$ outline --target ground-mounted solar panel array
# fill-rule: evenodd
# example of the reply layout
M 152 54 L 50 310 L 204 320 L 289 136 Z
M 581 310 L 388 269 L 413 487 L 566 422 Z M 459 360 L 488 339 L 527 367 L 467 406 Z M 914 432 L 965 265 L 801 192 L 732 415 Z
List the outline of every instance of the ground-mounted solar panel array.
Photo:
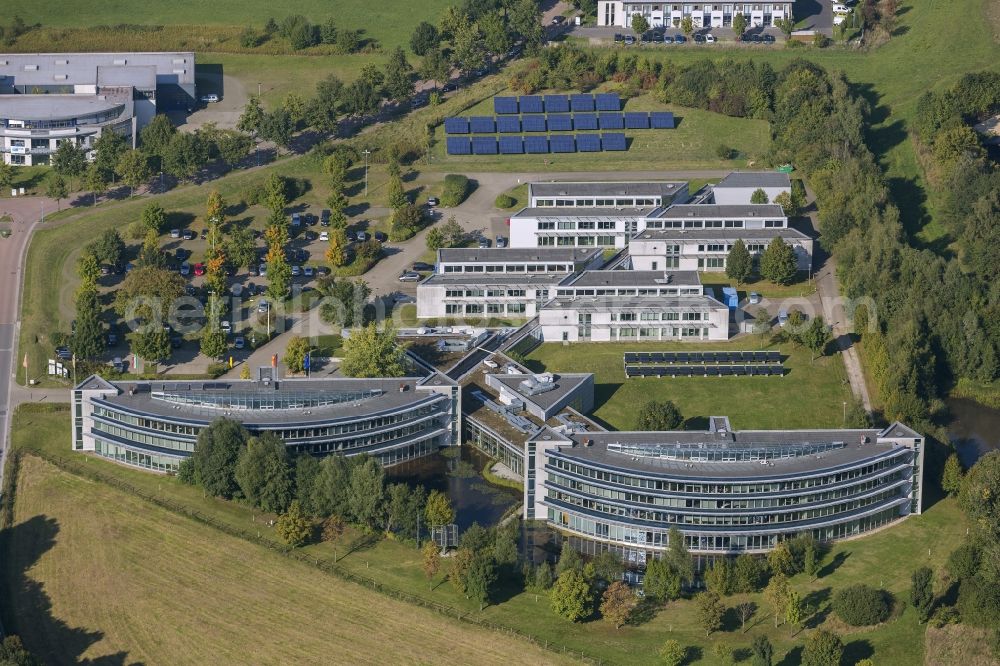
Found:
M 623 359 L 626 377 L 672 377 L 749 376 L 784 376 L 785 371 L 779 350 L 763 351 L 649 352 L 626 352 Z
M 523 154 L 622 151 L 629 149 L 625 134 L 606 130 L 671 129 L 675 126 L 673 114 L 669 112 L 622 112 L 622 101 L 617 93 L 498 96 L 493 98 L 494 116 L 451 117 L 445 119 L 446 148 L 449 155 L 466 155 Z M 574 134 L 568 132 L 595 132 Z

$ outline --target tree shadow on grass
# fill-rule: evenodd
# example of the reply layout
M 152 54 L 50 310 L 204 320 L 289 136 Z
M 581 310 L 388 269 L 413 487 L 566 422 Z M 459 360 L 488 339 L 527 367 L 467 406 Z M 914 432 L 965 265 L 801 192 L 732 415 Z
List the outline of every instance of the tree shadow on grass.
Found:
M 643 599 L 635 609 L 629 618 L 628 626 L 640 626 L 649 622 L 656 616 L 658 605 L 648 599 Z
M 55 547 L 59 526 L 57 520 L 38 514 L 26 521 L 4 530 L 0 539 L 0 551 L 3 555 L 4 569 L 0 578 L 4 602 L 2 610 L 4 628 L 8 634 L 19 635 L 25 646 L 44 663 L 73 663 L 82 661 L 82 655 L 93 645 L 103 639 L 103 632 L 70 627 L 62 620 L 53 615 L 52 602 L 41 583 L 29 577 L 28 573 L 45 553 Z M 116 666 L 127 664 L 127 653 L 121 652 L 88 659 L 88 663 Z
M 830 606 L 831 588 L 828 587 L 808 593 L 803 601 L 806 607 L 814 611 L 812 615 L 805 621 L 804 626 L 807 628 L 815 628 L 824 622 L 831 610 Z
M 842 663 L 855 664 L 864 659 L 869 659 L 874 656 L 875 651 L 872 645 L 868 640 L 860 639 L 845 644 Z
M 799 666 L 802 662 L 802 656 L 803 646 L 796 646 L 787 653 L 784 656 L 780 661 L 775 662 L 775 666 Z
M 817 578 L 823 578 L 835 572 L 847 559 L 850 555 L 850 551 L 843 551 L 839 552 L 817 572 Z

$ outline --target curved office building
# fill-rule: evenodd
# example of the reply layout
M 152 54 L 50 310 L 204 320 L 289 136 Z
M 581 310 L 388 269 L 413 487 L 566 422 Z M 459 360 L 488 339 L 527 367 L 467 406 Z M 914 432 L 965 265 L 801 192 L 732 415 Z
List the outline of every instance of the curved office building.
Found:
M 823 541 L 852 537 L 921 510 L 922 436 L 898 423 L 883 430 L 732 431 L 726 417 L 711 417 L 708 431 L 559 433 L 547 428 L 527 443 L 525 502 L 526 518 L 538 518 L 577 539 L 583 550 L 612 549 L 635 561 L 667 548 L 669 528 L 677 526 L 691 552 L 701 555 L 768 551 L 779 541 L 806 532 Z
M 243 380 L 203 382 L 178 381 L 134 382 L 111 382 L 93 375 L 74 388 L 73 450 L 86 451 L 129 465 L 162 472 L 175 471 L 181 461 L 192 454 L 199 432 L 219 417 L 239 420 L 252 435 L 271 431 L 283 440 L 292 453 L 356 455 L 367 452 L 386 466 L 416 458 L 458 443 L 459 392 L 456 385 L 436 373 L 426 378 L 360 379 L 283 379 L 271 382 Z

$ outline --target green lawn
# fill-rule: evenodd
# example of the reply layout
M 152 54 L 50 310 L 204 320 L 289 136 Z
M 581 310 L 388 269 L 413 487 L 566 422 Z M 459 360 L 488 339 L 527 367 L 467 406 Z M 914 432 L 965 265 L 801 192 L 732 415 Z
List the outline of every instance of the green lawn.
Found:
M 678 127 L 672 130 L 628 130 L 624 132 L 630 143 L 626 152 L 579 153 L 532 155 L 459 156 L 446 154 L 444 127 L 435 128 L 433 155 L 434 167 L 484 171 L 584 170 L 606 171 L 648 169 L 721 168 L 746 168 L 748 159 L 759 158 L 766 152 L 770 140 L 768 125 L 765 121 L 729 117 L 708 111 L 661 104 L 647 94 L 627 101 L 625 111 L 669 110 L 674 112 Z M 461 115 L 493 115 L 492 99 L 488 99 L 468 109 Z M 722 160 L 716 154 L 716 147 L 723 141 L 739 152 L 740 158 L 733 160 Z
M 301 14 L 314 23 L 321 24 L 332 17 L 338 27 L 364 30 L 364 37 L 375 39 L 386 52 L 397 46 L 407 47 L 412 30 L 419 21 L 426 20 L 434 24 L 450 2 L 446 0 L 424 0 L 418 3 L 410 3 L 403 0 L 391 0 L 373 5 L 363 0 L 340 0 L 334 4 L 324 0 L 302 0 L 289 4 L 273 4 L 265 0 L 218 0 L 210 3 L 199 0 L 176 0 L 170 3 L 123 0 L 112 2 L 85 0 L 73 4 L 73 12 L 67 12 L 64 0 L 42 0 L 18 8 L 18 14 L 29 24 L 40 23 L 44 26 L 65 27 L 81 27 L 127 23 L 148 25 L 253 26 L 260 30 L 269 17 L 279 22 L 288 15 Z
M 18 524 L 32 527 L 13 530 L 14 538 L 30 531 L 35 542 L 49 544 L 26 574 L 27 557 L 15 548 L 5 583 L 20 583 L 22 575 L 42 585 L 53 617 L 90 637 L 91 641 L 49 643 L 58 629 L 30 595 L 35 588 L 20 588 L 12 598 L 20 614 L 17 628 L 32 646 L 41 645 L 43 650 L 76 649 L 92 658 L 110 649 L 129 650 L 132 657 L 170 655 L 174 664 L 204 658 L 202 641 L 233 650 L 266 617 L 267 646 L 260 646 L 259 662 L 268 662 L 269 646 L 290 639 L 287 649 L 297 649 L 299 639 L 316 648 L 326 633 L 312 630 L 304 637 L 289 635 L 302 610 L 336 615 L 339 622 L 359 623 L 356 606 L 368 608 L 369 620 L 387 613 L 407 618 L 407 626 L 395 630 L 409 641 L 409 652 L 379 633 L 388 650 L 425 662 L 429 648 L 419 633 L 442 622 L 440 617 L 372 595 L 242 541 L 201 526 L 94 482 L 64 474 L 28 455 L 15 507 Z M 911 570 L 926 564 L 940 573 L 949 551 L 964 538 L 966 527 L 955 500 L 941 500 L 917 516 L 872 535 L 835 545 L 814 581 L 802 575 L 792 578 L 793 587 L 818 610 L 794 636 L 785 625 L 776 628 L 762 595 L 747 595 L 760 609 L 745 634 L 730 612 L 725 630 L 706 638 L 697 625 L 692 601 L 677 601 L 638 625 L 616 630 L 601 620 L 572 624 L 553 615 L 545 596 L 526 593 L 504 594 L 482 612 L 439 575 L 429 585 L 421 570 L 419 552 L 411 545 L 387 540 L 346 554 L 345 545 L 315 544 L 304 549 L 312 557 L 330 562 L 337 556 L 340 567 L 423 599 L 453 607 L 473 617 L 529 634 L 540 643 L 572 647 L 603 663 L 655 664 L 658 646 L 671 637 L 701 653 L 697 663 L 720 664 L 711 651 L 717 641 L 733 648 L 748 648 L 755 635 L 766 634 L 775 646 L 775 663 L 798 663 L 797 648 L 814 625 L 840 632 L 848 649 L 847 665 L 873 655 L 875 663 L 922 664 L 925 628 L 905 602 Z M 238 504 L 208 498 L 173 479 L 134 470 L 69 451 L 70 417 L 68 406 L 21 407 L 13 419 L 13 446 L 34 446 L 135 486 L 147 493 L 243 530 L 259 525 L 264 538 L 274 538 L 261 516 Z M 891 590 L 898 602 L 893 619 L 878 628 L 849 629 L 827 612 L 832 592 L 857 581 Z M 519 659 L 545 659 L 529 645 L 491 638 L 490 650 L 503 651 L 512 645 L 526 652 Z M 92 603 L 111 595 L 130 599 L 127 623 L 118 605 Z M 40 515 L 54 521 L 55 538 L 39 540 Z M 467 627 L 455 625 L 457 647 L 449 641 L 449 652 L 463 653 Z M 362 644 L 336 633 L 329 645 L 354 646 Z M 163 634 L 144 630 L 153 617 Z M 722 600 L 729 609 L 745 597 L 735 596 Z M 8 604 L 4 617 L 7 628 L 12 609 Z M 345 597 L 358 602 L 345 607 Z M 189 597 L 196 589 L 200 600 Z
M 688 428 L 705 428 L 709 416 L 729 416 L 735 429 L 762 429 L 840 427 L 843 423 L 844 401 L 853 402 L 841 359 L 837 356 L 822 357 L 811 362 L 809 351 L 792 343 L 767 345 L 765 349 L 779 349 L 785 358 L 786 375 L 782 377 L 745 377 L 625 378 L 623 366 L 624 351 L 715 350 L 757 350 L 760 346 L 760 338 L 753 336 L 724 343 L 695 344 L 678 342 L 646 343 L 576 343 L 566 346 L 556 343 L 544 343 L 527 356 L 531 369 L 558 372 L 591 372 L 595 374 L 595 408 L 592 415 L 613 429 L 631 430 L 636 428 L 638 409 L 650 399 L 672 400 L 684 415 Z
M 508 663 L 525 658 L 532 663 L 572 663 L 520 638 L 504 635 L 387 597 L 153 505 L 111 487 L 69 474 L 35 457 L 27 455 L 22 464 L 13 525 L 3 538 L 3 612 L 5 629 L 20 635 L 26 646 L 47 664 L 93 663 L 260 664 L 335 662 L 368 663 L 410 656 L 436 663 Z
M 750 278 L 750 281 L 737 286 L 735 282 L 727 277 L 724 271 L 699 272 L 701 283 L 707 287 L 712 287 L 716 290 L 717 296 L 721 296 L 721 287 L 737 287 L 741 302 L 747 297 L 748 292 L 757 292 L 766 298 L 775 299 L 807 297 L 816 291 L 815 283 L 809 280 L 809 276 L 804 272 L 800 273 L 790 285 L 783 285 L 770 282 L 755 276 Z

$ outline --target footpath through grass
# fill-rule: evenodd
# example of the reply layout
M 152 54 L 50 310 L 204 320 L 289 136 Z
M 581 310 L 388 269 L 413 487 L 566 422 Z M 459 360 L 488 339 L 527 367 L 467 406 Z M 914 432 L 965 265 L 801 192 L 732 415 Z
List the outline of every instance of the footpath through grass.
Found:
M 591 372 L 595 374 L 595 408 L 592 415 L 615 430 L 632 430 L 636 428 L 639 409 L 649 400 L 672 400 L 686 419 L 685 428 L 706 428 L 709 416 L 729 416 L 735 429 L 777 429 L 839 427 L 843 426 L 844 400 L 850 405 L 853 400 L 840 356 L 827 356 L 811 361 L 809 350 L 790 342 L 782 343 L 767 340 L 762 348 L 761 339 L 755 335 L 727 342 L 698 344 L 677 342 L 615 343 L 575 343 L 567 346 L 557 343 L 542 344 L 527 356 L 528 366 L 537 371 L 566 372 Z M 786 371 L 784 377 L 731 377 L 625 378 L 623 356 L 625 351 L 667 351 L 756 350 L 761 349 L 781 350 Z
M 303 654 L 345 654 L 333 661 L 398 661 L 483 663 L 514 659 L 541 663 L 559 658 L 524 642 L 452 621 L 414 605 L 405 605 L 320 572 L 307 565 L 170 512 L 99 482 L 66 473 L 26 455 L 15 507 L 16 525 L 5 540 L 5 561 L 16 563 L 5 573 L 4 618 L 45 655 L 63 649 L 54 664 L 125 651 L 130 661 L 168 656 L 170 663 L 204 663 L 209 650 L 217 650 L 215 663 L 237 662 L 238 649 L 249 650 L 255 663 L 276 663 Z M 696 622 L 694 603 L 685 599 L 620 631 L 600 620 L 574 624 L 553 615 L 546 596 L 506 591 L 482 612 L 439 575 L 429 583 L 422 573 L 420 553 L 410 544 L 380 540 L 344 555 L 354 531 L 337 548 L 327 543 L 308 546 L 300 553 L 327 565 L 337 556 L 339 568 L 430 604 L 443 605 L 472 619 L 522 632 L 542 645 L 567 646 L 603 663 L 655 664 L 661 642 L 672 637 L 701 657 L 698 663 L 717 664 L 713 644 L 746 650 L 756 634 L 765 634 L 775 646 L 775 663 L 794 664 L 800 660 L 798 648 L 813 627 L 821 626 L 841 633 L 848 648 L 847 664 L 873 655 L 877 663 L 922 664 L 925 629 L 905 602 L 911 570 L 925 564 L 939 570 L 966 530 L 954 500 L 942 500 L 919 515 L 873 535 L 834 546 L 816 580 L 795 576 L 792 586 L 817 609 L 799 633 L 774 623 L 762 594 L 727 597 L 722 602 L 730 609 L 746 597 L 760 608 L 745 634 L 731 609 L 725 617 L 725 629 L 706 638 Z M 249 508 L 209 498 L 171 478 L 158 476 L 69 452 L 70 414 L 66 406 L 22 406 L 14 417 L 14 446 L 33 448 L 141 489 L 147 495 L 241 530 L 254 525 Z M 879 627 L 851 630 L 829 614 L 832 593 L 857 581 L 886 588 L 898 598 L 892 619 Z M 470 655 L 468 645 L 478 645 L 485 652 Z M 268 528 L 260 527 L 264 539 L 274 538 Z

